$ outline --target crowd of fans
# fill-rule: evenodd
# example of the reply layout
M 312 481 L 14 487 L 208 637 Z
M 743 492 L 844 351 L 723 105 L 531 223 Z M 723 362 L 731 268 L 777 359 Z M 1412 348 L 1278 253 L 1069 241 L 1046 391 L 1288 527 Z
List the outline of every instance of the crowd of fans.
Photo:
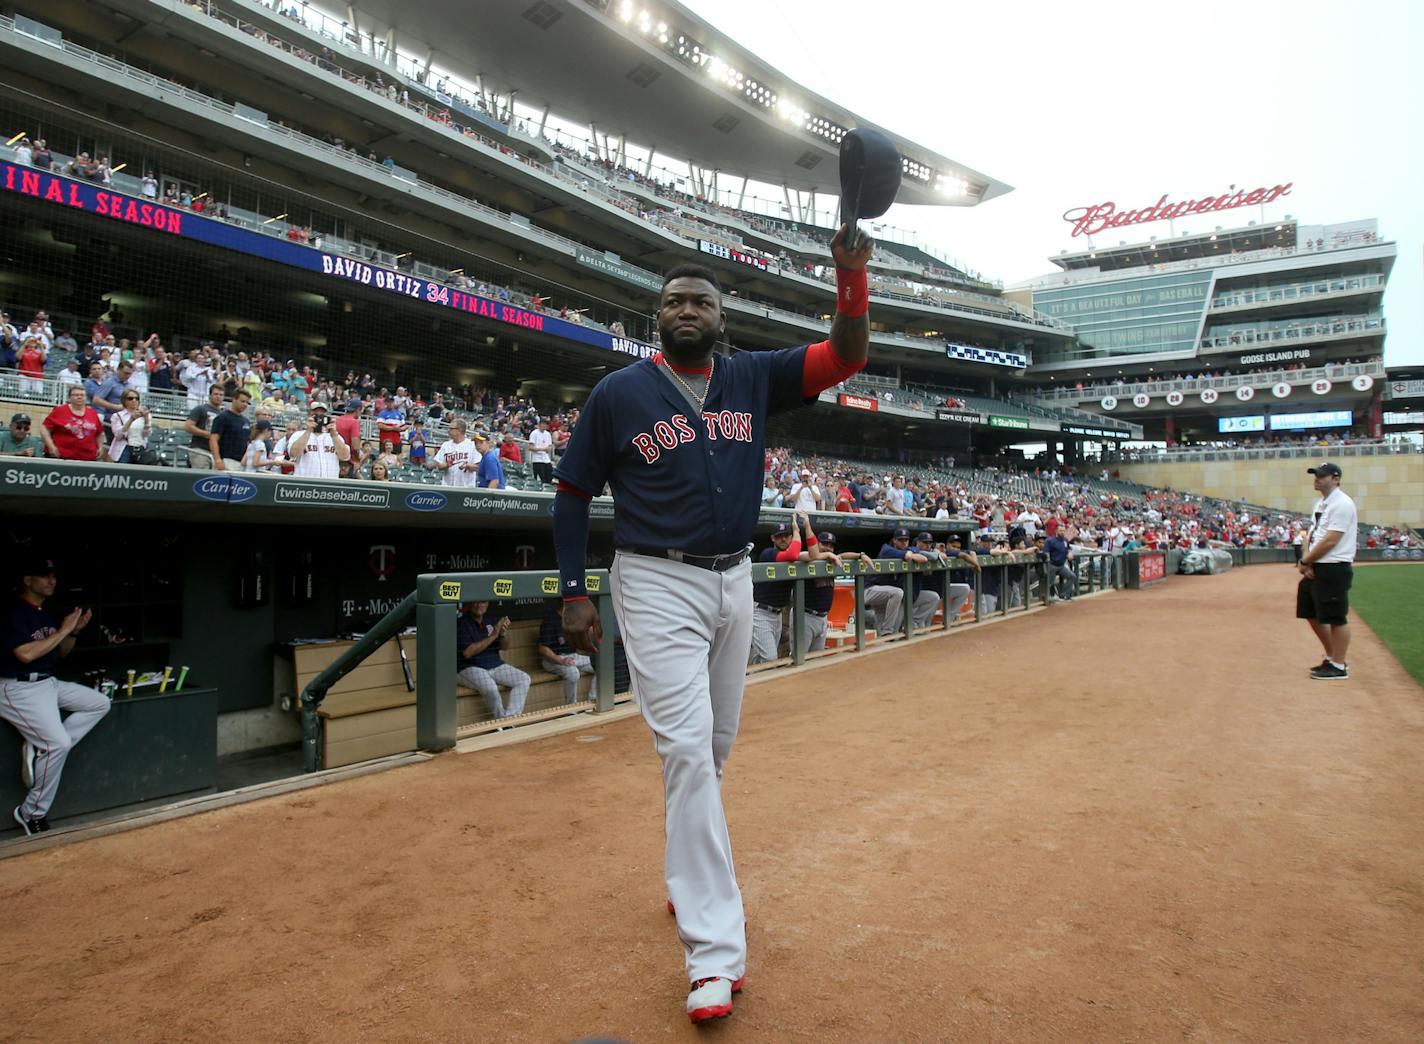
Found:
M 552 484 L 552 467 L 578 422 L 578 409 L 541 409 L 526 399 L 471 385 L 420 390 L 383 386 L 368 372 L 323 375 L 312 365 L 212 341 L 184 352 L 169 352 L 156 332 L 141 340 L 118 338 L 101 320 L 93 323 L 82 346 L 70 332 L 56 333 L 47 312 L 36 313 L 21 330 L 0 311 L 0 336 L 7 364 L 14 363 L 19 395 L 43 400 L 47 378 L 65 385 L 65 399 L 38 422 L 24 412 L 13 417 L 0 452 L 63 459 L 163 464 L 153 403 L 161 399 L 182 421 L 173 433 L 189 440 L 181 456 L 186 466 L 372 481 L 418 480 L 507 489 L 506 467 L 529 474 L 540 489 Z M 1100 550 L 1204 546 L 1214 542 L 1242 547 L 1298 544 L 1309 521 L 1300 515 L 1121 483 L 1104 469 L 1095 477 L 1056 467 L 1027 469 L 1006 460 L 963 467 L 951 456 L 909 471 L 802 454 L 785 445 L 767 451 L 762 504 L 771 507 L 932 519 L 973 519 L 977 535 L 1031 544 L 1051 520 L 1070 542 Z M 1376 546 L 1408 546 L 1409 533 L 1375 528 Z M 1350 436 L 1328 436 L 1312 445 L 1345 445 Z
M 1095 477 L 1058 466 L 1028 469 L 1000 464 L 961 469 L 952 455 L 920 470 L 890 470 L 818 456 L 804 456 L 785 446 L 768 451 L 762 501 L 767 506 L 928 519 L 971 518 L 979 535 L 1009 538 L 1018 526 L 1029 544 L 1051 519 L 1070 541 L 1101 550 L 1208 546 L 1213 543 L 1253 548 L 1298 545 L 1311 522 L 1306 516 L 1189 494 L 1118 482 L 1105 468 Z M 1417 538 L 1405 530 L 1374 527 L 1374 546 L 1418 546 Z

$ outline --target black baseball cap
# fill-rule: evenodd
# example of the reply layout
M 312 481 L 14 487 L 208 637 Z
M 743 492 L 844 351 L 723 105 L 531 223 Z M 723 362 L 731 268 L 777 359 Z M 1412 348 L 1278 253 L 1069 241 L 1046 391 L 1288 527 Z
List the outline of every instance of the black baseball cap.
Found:
M 904 539 L 909 540 L 911 535 L 909 530 L 903 527 L 897 527 L 892 534 L 892 540 Z
M 827 531 L 818 535 L 818 539 L 819 543 L 834 546 L 836 542 L 836 538 L 834 533 Z
M 1315 467 L 1307 469 L 1307 473 L 1319 476 L 1333 476 L 1338 478 L 1342 476 L 1342 472 L 1339 466 L 1333 463 L 1326 462 L 1320 464 Z
M 917 534 L 915 538 L 915 542 L 933 542 L 934 539 L 932 534 L 927 531 L 922 531 Z
M 22 558 L 18 575 L 22 578 L 28 577 L 43 576 L 55 574 L 57 570 L 54 562 L 46 556 L 33 554 Z
M 771 534 L 772 536 L 787 535 L 791 535 L 792 531 L 791 525 L 785 522 L 781 522 L 774 525 Z
M 31 423 L 31 419 L 28 414 L 21 412 L 17 412 L 12 416 L 10 424 L 14 424 L 23 423 L 27 424 Z

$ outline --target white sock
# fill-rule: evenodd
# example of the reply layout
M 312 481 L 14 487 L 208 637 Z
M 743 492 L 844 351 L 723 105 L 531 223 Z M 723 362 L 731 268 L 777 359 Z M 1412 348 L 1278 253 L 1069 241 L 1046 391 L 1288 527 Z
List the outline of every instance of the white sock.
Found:
M 1346 664 L 1330 660 L 1331 665 L 1337 668 L 1342 670 L 1346 669 L 1347 665 Z

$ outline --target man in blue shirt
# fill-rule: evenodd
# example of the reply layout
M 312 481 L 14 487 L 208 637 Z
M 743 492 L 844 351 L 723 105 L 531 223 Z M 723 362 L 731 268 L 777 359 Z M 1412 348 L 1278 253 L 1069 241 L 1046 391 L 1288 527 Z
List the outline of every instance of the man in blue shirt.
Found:
M 498 453 L 488 433 L 477 429 L 472 435 L 476 450 L 480 455 L 480 460 L 476 475 L 476 485 L 481 488 L 496 489 L 506 489 L 504 472 Z
M 129 360 L 122 360 L 118 364 L 113 375 L 104 380 L 92 392 L 92 404 L 100 413 L 104 421 L 105 433 L 111 435 L 108 430 L 109 419 L 114 414 L 123 409 L 123 395 L 129 388 L 129 381 L 133 373 L 133 363 Z
M 1047 555 L 1050 565 L 1050 576 L 1058 597 L 1064 600 L 1072 600 L 1077 591 L 1077 577 L 1068 564 L 1071 552 L 1069 544 L 1060 534 L 1056 519 L 1050 519 L 1045 527 L 1048 533 L 1043 549 Z
M 912 587 L 915 594 L 914 613 L 914 624 L 916 628 L 930 627 L 941 600 L 938 588 L 943 578 L 940 574 L 917 574 L 912 579 Z M 915 542 L 917 551 L 931 560 L 945 562 L 953 558 L 961 558 L 977 572 L 979 567 L 975 552 L 949 548 L 943 551 L 936 550 L 933 536 L 928 530 L 917 534 Z M 950 599 L 948 615 L 951 625 L 955 622 L 964 606 L 973 595 L 973 586 L 961 583 L 951 583 L 949 587 Z
M 91 610 L 75 607 L 61 620 L 44 605 L 54 595 L 57 585 L 55 563 L 39 557 L 20 566 L 20 595 L 0 619 L 0 713 L 23 737 L 21 778 L 28 791 L 22 803 L 13 810 L 13 817 L 27 836 L 50 829 L 46 818 L 58 790 L 61 774 L 71 749 L 110 711 L 109 700 L 96 690 L 55 678 L 58 662 L 73 650 L 78 634 L 91 620 Z
M 504 662 L 500 655 L 500 645 L 510 626 L 509 617 L 502 617 L 496 621 L 487 619 L 489 602 L 473 602 L 462 604 L 462 613 L 457 622 L 457 670 L 459 679 L 484 697 L 492 718 L 499 719 L 522 713 L 531 683 L 530 675 Z M 501 702 L 500 685 L 510 690 L 508 704 Z
M 879 638 L 904 630 L 902 609 L 904 596 L 903 577 L 900 573 L 873 574 L 866 582 L 864 602 L 867 613 L 873 613 L 874 629 Z M 890 542 L 882 546 L 875 558 L 921 563 L 930 561 L 927 555 L 910 549 L 910 531 L 901 527 L 894 530 Z

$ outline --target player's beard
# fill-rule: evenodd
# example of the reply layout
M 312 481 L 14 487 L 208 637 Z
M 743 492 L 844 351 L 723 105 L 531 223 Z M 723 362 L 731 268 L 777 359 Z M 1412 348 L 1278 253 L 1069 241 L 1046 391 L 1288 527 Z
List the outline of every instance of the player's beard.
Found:
M 703 329 L 694 337 L 685 332 L 679 336 L 674 333 L 674 328 L 659 324 L 659 336 L 665 354 L 672 361 L 682 364 L 704 363 L 711 357 L 719 338 L 718 330 L 713 329 Z

